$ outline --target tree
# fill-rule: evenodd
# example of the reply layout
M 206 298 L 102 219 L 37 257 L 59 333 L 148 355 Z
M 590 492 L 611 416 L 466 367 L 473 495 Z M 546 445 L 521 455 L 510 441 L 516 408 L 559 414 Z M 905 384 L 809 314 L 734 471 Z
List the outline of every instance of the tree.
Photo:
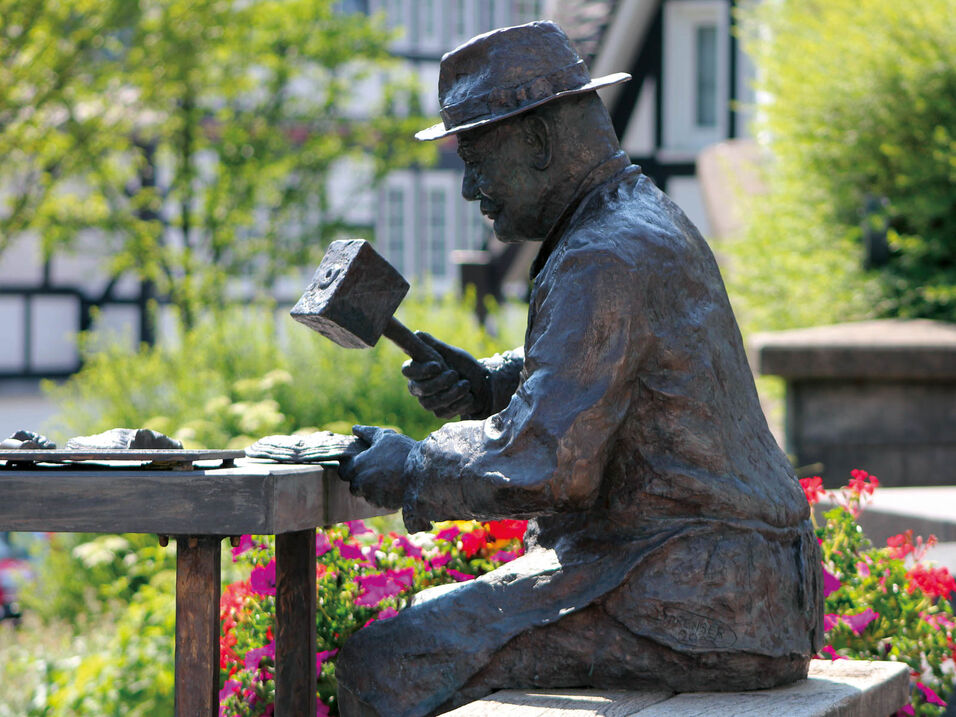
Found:
M 764 281 L 802 282 L 818 291 L 805 302 L 787 291 L 776 307 L 781 314 L 815 305 L 827 316 L 840 306 L 845 318 L 855 315 L 917 316 L 956 321 L 956 53 L 956 0 L 926 0 L 905 4 L 894 0 L 783 0 L 758 4 L 741 12 L 744 40 L 758 67 L 758 88 L 768 100 L 760 106 L 757 134 L 771 150 L 770 193 L 753 212 L 747 239 L 752 249 L 759 244 L 783 256 Z M 797 273 L 778 274 L 789 263 Z M 868 253 L 861 244 L 876 241 Z
M 416 146 L 411 134 L 423 125 L 414 85 L 401 75 L 386 51 L 389 38 L 380 18 L 337 12 L 330 0 L 103 0 L 0 0 L 0 232 L 0 248 L 24 231 L 36 231 L 46 254 L 75 245 L 77 237 L 93 230 L 115 272 L 134 271 L 179 307 L 188 326 L 198 306 L 225 302 L 227 276 L 253 276 L 265 286 L 287 268 L 314 265 L 327 241 L 348 227 L 342 211 L 330 206 L 328 186 L 335 163 L 351 156 L 372 183 L 391 168 L 429 159 L 430 148 Z M 363 83 L 380 84 L 382 108 L 360 107 L 354 90 Z

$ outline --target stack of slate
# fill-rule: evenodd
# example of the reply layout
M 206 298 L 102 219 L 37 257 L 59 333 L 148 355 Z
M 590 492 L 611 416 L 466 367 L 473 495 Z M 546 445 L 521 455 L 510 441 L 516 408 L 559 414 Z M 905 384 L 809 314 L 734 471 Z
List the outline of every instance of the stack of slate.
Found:
M 265 459 L 285 463 L 304 463 L 337 460 L 356 455 L 367 448 L 368 444 L 356 436 L 337 434 L 327 431 L 319 431 L 308 435 L 274 435 L 263 437 L 245 450 L 247 457 Z

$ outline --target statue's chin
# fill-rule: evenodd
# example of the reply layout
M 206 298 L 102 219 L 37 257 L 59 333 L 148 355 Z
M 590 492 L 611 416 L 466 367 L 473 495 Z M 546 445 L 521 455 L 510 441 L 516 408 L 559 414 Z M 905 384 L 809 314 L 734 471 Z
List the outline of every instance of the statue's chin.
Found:
M 515 228 L 501 227 L 496 220 L 494 226 L 494 231 L 495 235 L 499 241 L 510 244 L 515 243 L 519 243 L 531 241 L 540 241 L 544 238 L 540 236 L 528 236 L 529 232 L 523 232 L 513 229 Z

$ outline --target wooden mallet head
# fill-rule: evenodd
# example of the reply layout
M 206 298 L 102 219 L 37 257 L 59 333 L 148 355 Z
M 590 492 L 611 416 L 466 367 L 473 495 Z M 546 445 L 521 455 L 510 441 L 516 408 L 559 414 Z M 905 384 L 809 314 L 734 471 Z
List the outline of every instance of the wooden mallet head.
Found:
M 336 240 L 331 243 L 310 284 L 290 313 L 293 318 L 346 348 L 371 348 L 383 334 L 393 340 L 414 359 L 421 361 L 441 360 L 440 356 L 394 318 L 394 313 L 409 290 L 409 283 L 364 239 Z

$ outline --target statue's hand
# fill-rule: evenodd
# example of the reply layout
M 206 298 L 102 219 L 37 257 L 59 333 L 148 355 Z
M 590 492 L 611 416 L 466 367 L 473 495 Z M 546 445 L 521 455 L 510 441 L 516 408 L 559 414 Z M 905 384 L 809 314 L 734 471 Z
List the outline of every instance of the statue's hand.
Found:
M 397 510 L 402 507 L 405 485 L 403 476 L 405 461 L 415 441 L 390 429 L 358 425 L 353 427 L 353 433 L 370 444 L 369 448 L 350 458 L 345 458 L 340 461 L 339 476 L 350 483 L 350 491 L 376 505 L 393 510 Z
M 416 332 L 420 339 L 439 353 L 445 362 L 443 366 L 434 361 L 420 362 L 413 360 L 405 361 L 401 371 L 409 380 L 408 384 L 409 392 L 418 399 L 422 407 L 441 418 L 484 416 L 491 399 L 487 368 L 464 350 L 448 345 L 423 332 Z

